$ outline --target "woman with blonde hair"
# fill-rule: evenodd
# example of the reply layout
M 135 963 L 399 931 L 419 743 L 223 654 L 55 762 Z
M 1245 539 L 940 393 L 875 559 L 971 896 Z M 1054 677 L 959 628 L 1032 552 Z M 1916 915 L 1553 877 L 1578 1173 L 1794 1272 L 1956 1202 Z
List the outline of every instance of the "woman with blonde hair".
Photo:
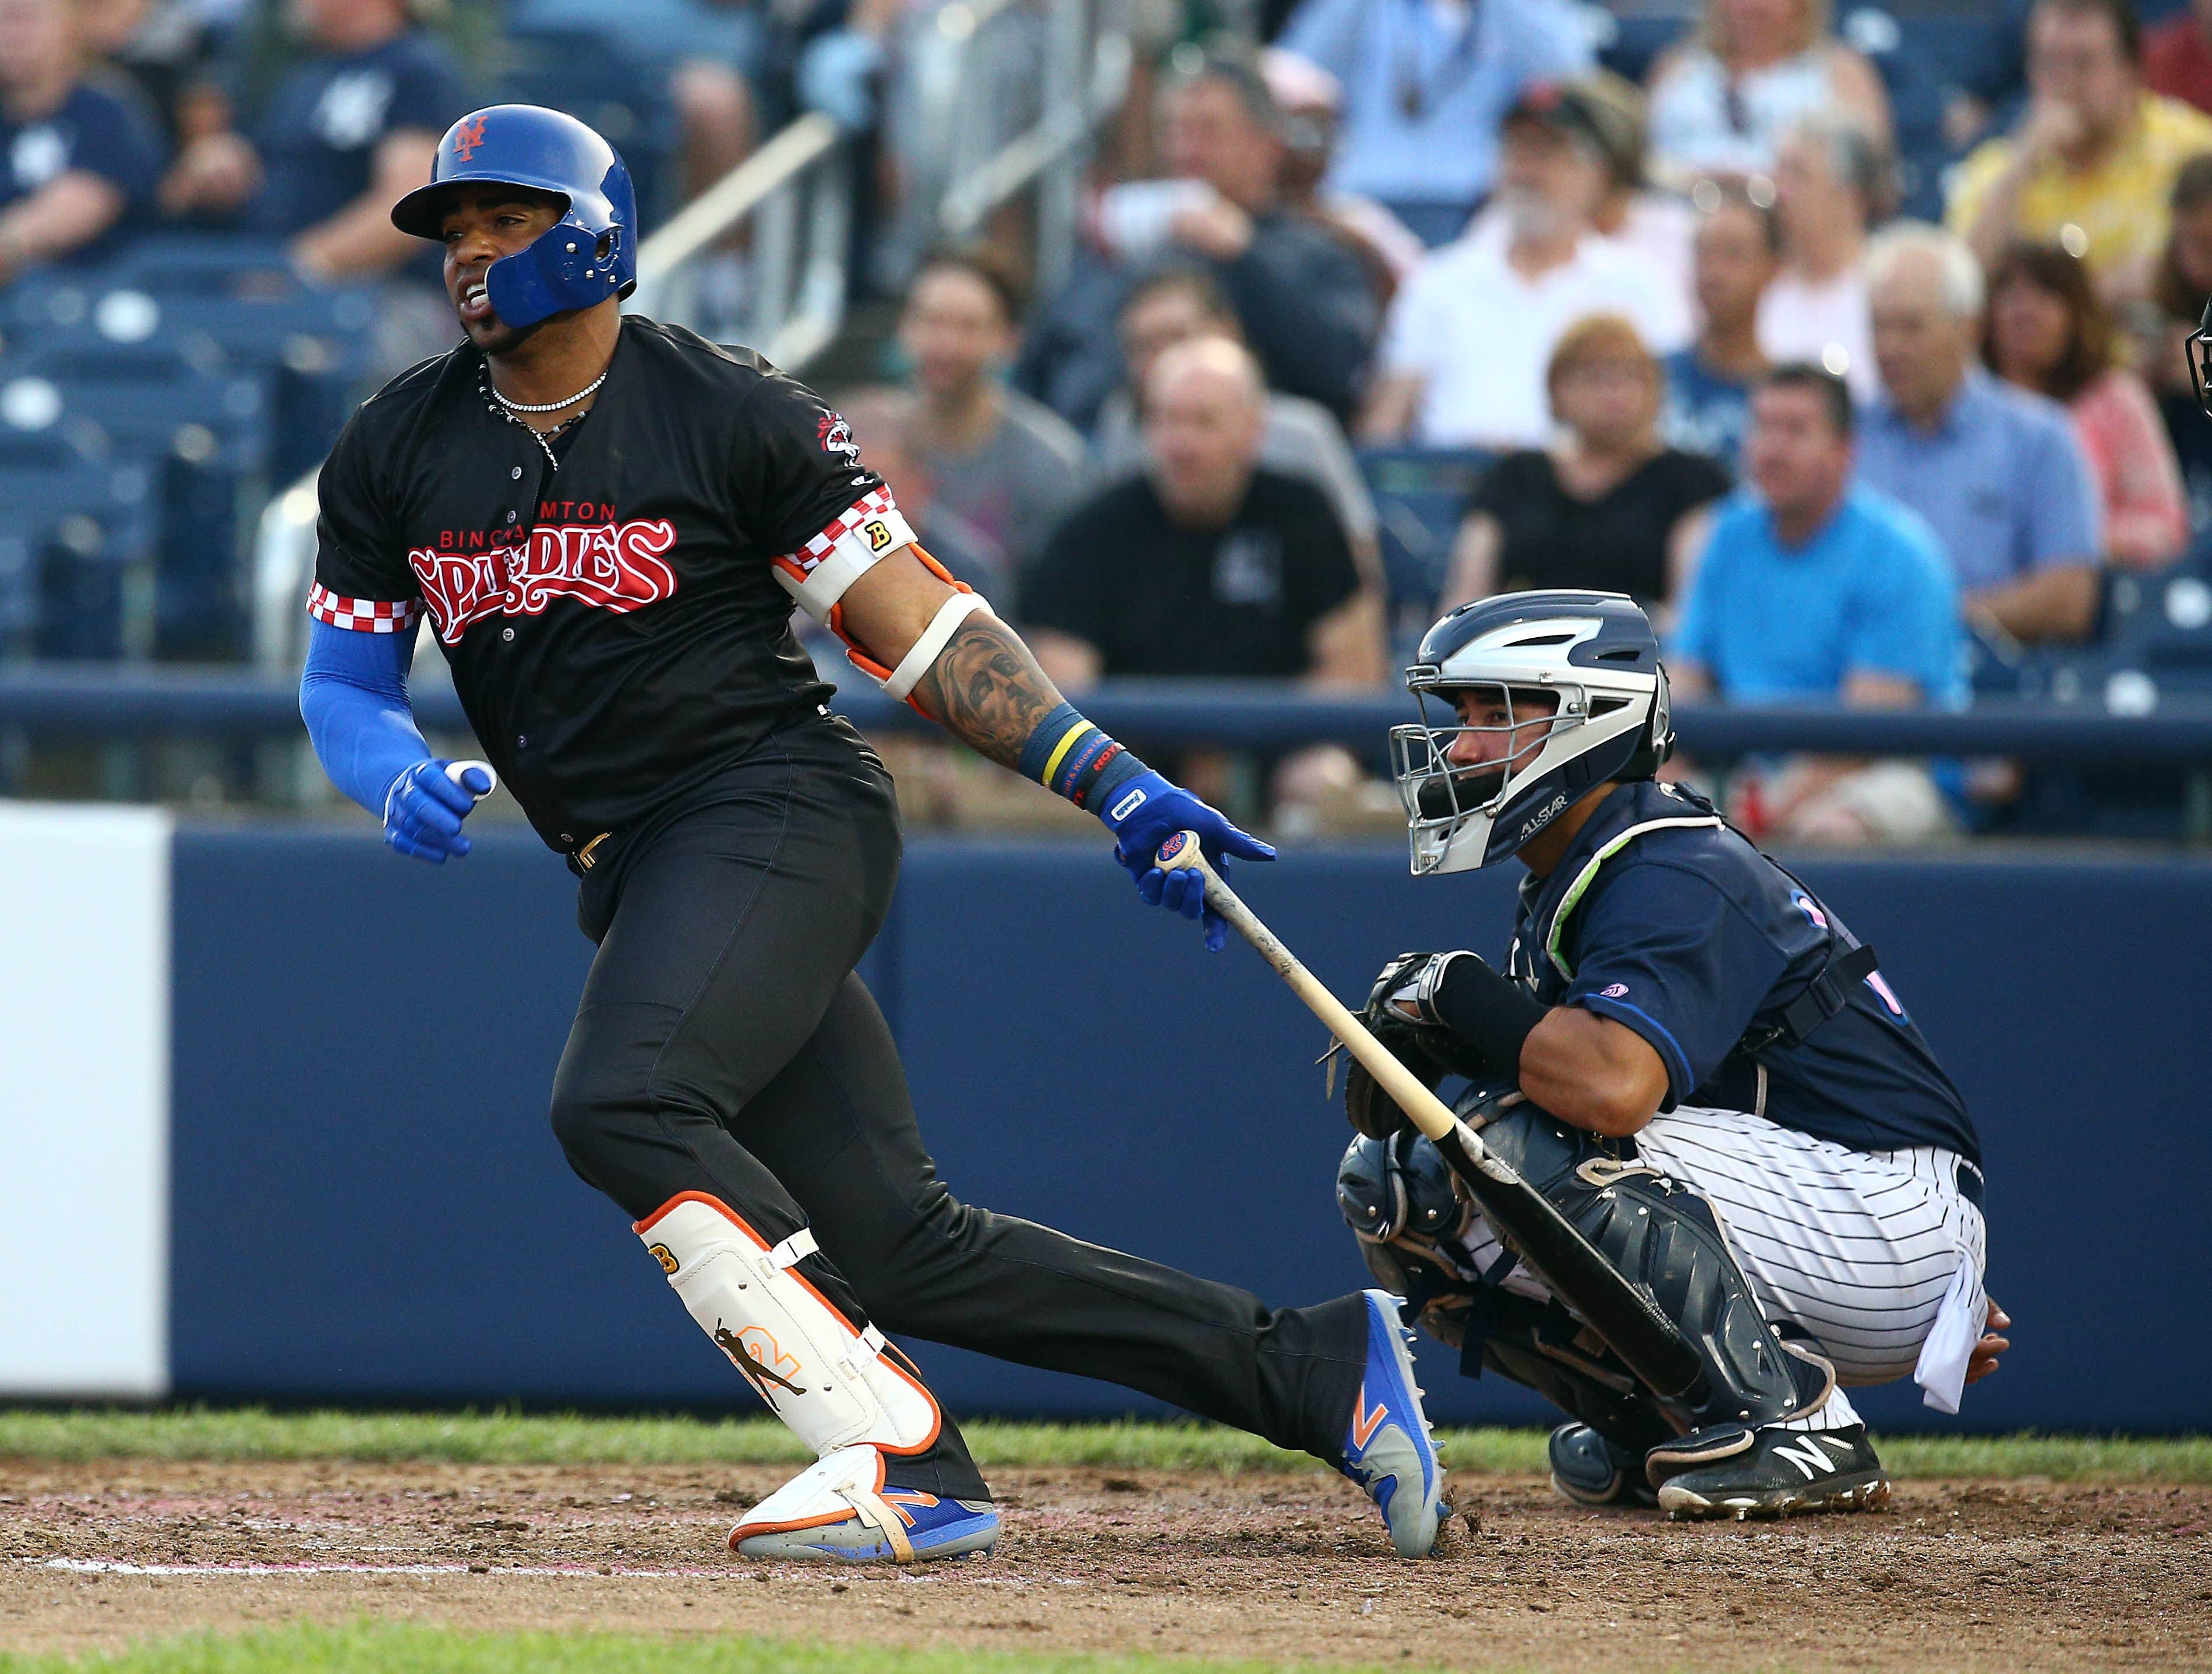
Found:
M 1578 320 L 1564 333 L 1549 361 L 1547 384 L 1559 434 L 1551 448 L 1510 453 L 1498 461 L 1476 492 L 1461 529 L 1443 599 L 1445 606 L 1501 592 L 1534 588 L 1593 588 L 1629 594 L 1650 610 L 1681 598 L 1705 532 L 1705 508 L 1729 489 L 1729 475 L 1713 459 L 1667 447 L 1658 436 L 1662 368 L 1632 323 L 1621 315 L 1597 314 Z
M 1656 172 L 1664 183 L 1681 188 L 1698 179 L 1771 175 L 1782 136 L 1800 119 L 1815 110 L 1837 107 L 1885 146 L 1892 132 L 1889 107 L 1879 74 L 1864 57 L 1831 35 L 1829 0 L 1706 0 L 1699 27 L 1688 40 L 1662 55 L 1650 74 L 1650 127 Z

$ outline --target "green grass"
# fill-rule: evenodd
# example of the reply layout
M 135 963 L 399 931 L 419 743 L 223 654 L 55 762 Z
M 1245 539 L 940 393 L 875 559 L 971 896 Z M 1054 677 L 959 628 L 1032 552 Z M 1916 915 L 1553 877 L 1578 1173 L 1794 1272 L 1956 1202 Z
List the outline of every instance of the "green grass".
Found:
M 1139 1655 L 1094 1655 L 905 1648 L 879 1645 L 832 1647 L 744 1636 L 669 1640 L 602 1634 L 473 1633 L 419 1626 L 363 1624 L 342 1628 L 296 1627 L 230 1637 L 204 1635 L 146 1645 L 109 1656 L 64 1657 L 0 1653 L 0 1674 L 778 1674 L 803 1669 L 806 1674 L 1258 1674 L 1285 1665 L 1243 1661 L 1200 1661 Z
M 494 1412 L 449 1414 L 297 1412 L 185 1407 L 146 1411 L 109 1409 L 0 1409 L 0 1458 L 59 1462 L 101 1458 L 228 1460 L 343 1460 L 481 1464 L 697 1465 L 801 1463 L 808 1457 L 783 1427 L 765 1417 L 712 1421 L 681 1416 L 608 1417 Z M 1319 1464 L 1237 1432 L 1203 1423 L 1123 1422 L 1069 1426 L 980 1421 L 966 1427 L 975 1453 L 987 1467 L 1210 1470 L 1229 1474 L 1307 1471 Z M 2066 1437 L 2025 1434 L 2002 1438 L 1892 1437 L 1882 1441 L 1883 1458 L 1898 1476 L 2212 1483 L 2212 1436 L 2170 1440 Z M 1468 1474 L 1528 1474 L 1544 1470 L 1544 1437 L 1538 1431 L 1473 1429 L 1440 1433 L 1447 1466 Z

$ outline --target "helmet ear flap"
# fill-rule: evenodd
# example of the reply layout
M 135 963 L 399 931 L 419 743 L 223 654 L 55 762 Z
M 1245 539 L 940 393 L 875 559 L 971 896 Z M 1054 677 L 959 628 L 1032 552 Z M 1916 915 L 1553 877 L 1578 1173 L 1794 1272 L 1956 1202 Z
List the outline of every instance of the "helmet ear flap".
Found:
M 1621 774 L 1623 780 L 1650 779 L 1673 753 L 1674 740 L 1668 683 L 1663 664 L 1655 664 L 1655 685 L 1651 707 L 1644 736 Z

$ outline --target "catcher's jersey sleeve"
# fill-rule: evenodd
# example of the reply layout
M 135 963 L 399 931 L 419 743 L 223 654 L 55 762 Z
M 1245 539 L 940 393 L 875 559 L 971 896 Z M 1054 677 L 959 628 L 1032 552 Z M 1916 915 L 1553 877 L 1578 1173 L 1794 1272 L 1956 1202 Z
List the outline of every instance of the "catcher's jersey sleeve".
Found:
M 1670 1089 L 1662 1109 L 1672 1109 L 1713 1073 L 1741 1038 L 1789 965 L 1789 956 L 1715 881 L 1684 867 L 1648 861 L 1626 867 L 1583 909 L 1577 972 L 1562 1001 L 1621 1023 L 1647 1040 L 1667 1067 Z
M 423 610 L 418 581 L 407 561 L 405 543 L 394 530 L 373 479 L 372 452 L 363 438 L 359 412 L 343 429 L 319 477 L 315 575 L 307 606 L 314 618 L 341 629 L 392 634 L 413 626 Z

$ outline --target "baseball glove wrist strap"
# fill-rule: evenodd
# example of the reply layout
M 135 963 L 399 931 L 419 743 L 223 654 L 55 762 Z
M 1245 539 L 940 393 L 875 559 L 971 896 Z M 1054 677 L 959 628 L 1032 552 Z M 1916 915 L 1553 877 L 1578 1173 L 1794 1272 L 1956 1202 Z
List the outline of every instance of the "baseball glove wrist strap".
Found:
M 804 1229 L 772 1245 L 724 1202 L 705 1194 L 685 1192 L 635 1227 L 693 1317 L 765 1402 L 818 1457 L 861 1443 L 896 1453 L 919 1453 L 935 1443 L 942 1422 L 936 1402 L 871 1326 L 855 1326 L 805 1278 L 799 1263 L 817 1257 L 811 1233 Z

